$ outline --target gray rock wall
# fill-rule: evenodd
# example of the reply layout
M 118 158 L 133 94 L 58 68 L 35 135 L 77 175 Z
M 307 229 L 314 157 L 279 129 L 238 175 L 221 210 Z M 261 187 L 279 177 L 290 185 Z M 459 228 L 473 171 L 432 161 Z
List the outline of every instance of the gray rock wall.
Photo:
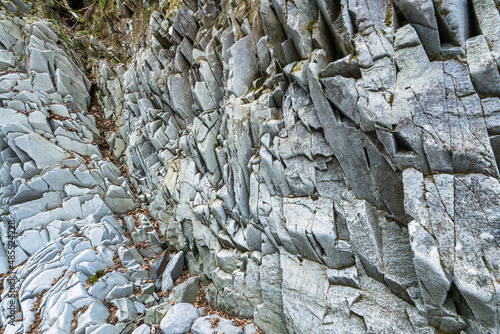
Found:
M 143 40 L 130 50 L 130 61 L 114 67 L 102 60 L 95 70 L 98 100 L 107 118 L 116 120 L 117 131 L 106 136 L 113 156 L 126 167 L 128 178 L 171 245 L 184 251 L 190 271 L 206 281 L 209 302 L 229 313 L 252 319 L 266 333 L 461 333 L 499 333 L 500 231 L 500 190 L 498 162 L 500 151 L 500 34 L 500 15 L 493 0 L 445 1 L 418 0 L 376 1 L 338 0 L 168 1 L 160 0 L 152 14 Z M 51 287 L 38 282 L 33 289 L 48 289 L 47 302 L 63 293 L 75 293 L 86 278 L 86 262 L 89 274 L 110 262 L 123 241 L 123 231 L 112 216 L 137 207 L 127 181 L 110 161 L 103 159 L 95 143 L 98 133 L 91 117 L 87 116 L 89 82 L 69 59 L 50 26 L 5 19 L 0 30 L 0 66 L 17 72 L 1 75 L 2 103 L 0 122 L 2 213 L 17 224 L 20 263 L 27 259 L 18 271 L 25 333 L 32 321 L 29 315 L 37 291 L 25 287 L 37 277 L 57 278 L 67 266 L 61 282 Z M 118 294 L 68 298 L 61 310 L 70 314 L 84 305 L 81 298 L 114 299 L 124 316 L 135 317 L 129 302 Z M 110 279 L 112 284 L 126 286 L 140 277 L 140 259 L 130 251 L 122 262 L 138 270 L 139 274 Z M 64 266 L 49 272 L 56 252 L 70 255 Z M 41 328 L 55 325 L 54 314 L 43 313 Z M 89 259 L 71 258 L 84 249 Z M 93 157 L 87 167 L 77 155 Z M 66 118 L 46 120 L 51 111 Z M 4 221 L 1 240 L 6 244 L 7 225 Z M 94 321 L 96 333 L 107 320 Z
M 99 88 L 107 116 L 119 119 L 120 135 L 110 140 L 118 146 L 124 140 L 126 149 L 114 151 L 126 163 L 134 184 L 148 202 L 151 213 L 158 218 L 168 239 L 187 252 L 191 270 L 204 275 L 209 282 L 210 301 L 230 312 L 254 319 L 266 333 L 328 333 L 387 332 L 410 333 L 445 332 L 498 333 L 499 232 L 498 113 L 500 109 L 498 35 L 500 17 L 494 1 L 323 1 L 258 1 L 241 2 L 181 1 L 174 12 L 159 7 L 151 16 L 150 45 L 136 53 L 131 64 L 113 70 L 101 62 Z

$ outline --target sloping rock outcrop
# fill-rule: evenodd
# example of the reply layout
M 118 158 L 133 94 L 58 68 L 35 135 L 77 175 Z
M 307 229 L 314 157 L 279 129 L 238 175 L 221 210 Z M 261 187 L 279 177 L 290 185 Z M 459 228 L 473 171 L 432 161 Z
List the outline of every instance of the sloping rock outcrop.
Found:
M 500 134 L 499 13 L 495 1 L 451 1 L 259 0 L 242 2 L 178 0 L 151 3 L 117 2 L 105 5 L 115 10 L 125 7 L 129 16 L 146 8 L 151 14 L 140 41 L 130 44 L 128 62 L 115 66 L 102 59 L 93 68 L 96 101 L 107 119 L 115 120 L 116 132 L 108 132 L 105 138 L 113 159 L 125 167 L 127 177 L 95 146 L 100 134 L 88 111 L 91 84 L 57 42 L 57 28 L 45 22 L 5 18 L 0 33 L 4 47 L 0 65 L 13 73 L 2 74 L 1 132 L 3 243 L 8 245 L 8 224 L 15 221 L 20 298 L 25 330 L 32 322 L 31 308 L 42 291 L 44 305 L 57 305 L 69 315 L 82 308 L 81 320 L 108 297 L 86 296 L 81 287 L 89 275 L 113 265 L 113 255 L 116 251 L 129 274 L 108 278 L 122 289 L 142 278 L 141 256 L 150 258 L 162 251 L 160 237 L 184 253 L 189 269 L 207 283 L 207 297 L 212 305 L 238 317 L 251 318 L 266 333 L 461 333 L 495 333 L 499 331 L 499 174 Z M 157 232 L 144 216 L 137 226 L 124 224 L 131 234 L 150 227 L 148 255 L 127 246 L 123 230 L 115 216 L 138 208 L 140 199 L 158 225 Z M 55 326 L 49 313 L 41 313 L 40 329 Z M 52 272 L 53 260 L 62 261 L 61 253 L 68 258 Z M 114 301 L 120 309 L 130 309 L 129 303 Z M 63 274 L 58 283 L 49 288 L 49 282 Z
M 149 277 L 143 257 L 151 258 L 163 251 L 160 237 L 147 217 L 135 211 L 139 206 L 127 180 L 117 166 L 108 159 L 104 159 L 98 146 L 99 134 L 94 117 L 89 112 L 91 83 L 69 55 L 60 36 L 60 28 L 47 21 L 34 19 L 22 20 L 2 13 L 0 39 L 4 59 L 10 59 L 3 64 L 0 80 L 2 106 L 0 110 L 1 184 L 1 273 L 10 272 L 3 283 L 1 324 L 5 333 L 92 333 L 119 333 L 124 327 L 133 328 L 133 323 L 115 327 L 109 323 L 112 304 L 126 317 L 137 318 L 136 303 L 124 298 L 132 295 L 136 286 L 144 290 L 147 286 L 143 279 Z M 133 240 L 148 245 L 147 249 L 137 249 L 125 235 L 126 230 L 133 234 Z M 95 284 L 88 282 L 97 272 L 101 279 Z M 142 223 L 136 229 L 134 219 Z M 21 312 L 11 312 L 12 308 Z

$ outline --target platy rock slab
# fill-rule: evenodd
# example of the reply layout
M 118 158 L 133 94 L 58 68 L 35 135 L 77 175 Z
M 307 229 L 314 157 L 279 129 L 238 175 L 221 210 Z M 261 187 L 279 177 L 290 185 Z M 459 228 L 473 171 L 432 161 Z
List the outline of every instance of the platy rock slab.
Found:
M 163 272 L 162 277 L 162 291 L 166 292 L 171 290 L 174 284 L 175 280 L 181 276 L 184 266 L 184 254 L 182 251 L 170 257 L 170 259 Z
M 183 334 L 187 332 L 190 328 L 192 324 L 195 320 L 199 318 L 199 315 L 196 309 L 193 305 L 185 303 L 180 303 L 173 306 L 168 312 L 162 320 L 160 324 L 160 328 L 164 334 Z

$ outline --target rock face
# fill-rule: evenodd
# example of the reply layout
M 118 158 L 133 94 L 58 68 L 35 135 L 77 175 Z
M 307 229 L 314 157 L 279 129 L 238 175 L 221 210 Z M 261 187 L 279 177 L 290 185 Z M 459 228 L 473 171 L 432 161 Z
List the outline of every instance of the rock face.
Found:
M 89 113 L 91 84 L 71 55 L 65 42 L 61 40 L 59 27 L 45 20 L 13 17 L 3 11 L 0 15 L 0 41 L 5 65 L 0 75 L 0 193 L 1 273 L 9 275 L 2 282 L 0 321 L 3 333 L 110 333 L 131 332 L 139 315 L 144 312 L 148 295 L 155 304 L 154 289 L 148 292 L 143 280 L 149 277 L 143 258 L 154 256 L 162 251 L 160 237 L 147 218 L 132 211 L 139 207 L 128 181 L 116 165 L 102 155 L 98 145 L 100 135 L 94 117 Z M 141 242 L 147 249 L 135 249 L 134 244 Z M 133 243 L 124 236 L 126 231 L 132 234 Z M 128 212 L 126 218 L 115 215 Z M 141 296 L 134 295 L 134 289 L 141 292 Z M 141 223 L 136 228 L 134 219 Z
M 207 295 L 211 305 L 234 315 L 252 319 L 266 333 L 487 333 L 500 332 L 500 178 L 498 166 L 500 159 L 500 15 L 495 1 L 362 0 L 252 0 L 245 2 L 201 0 L 163 1 L 139 4 L 131 12 L 147 4 L 151 15 L 141 41 L 137 41 L 127 63 L 111 67 L 103 60 L 94 68 L 97 101 L 107 119 L 115 119 L 117 131 L 105 137 L 113 157 L 126 168 L 128 178 L 100 151 L 97 124 L 89 112 L 91 84 L 68 51 L 56 27 L 46 21 L 1 14 L 0 88 L 1 240 L 7 251 L 10 223 L 16 225 L 16 266 L 19 320 L 8 326 L 7 311 L 0 318 L 6 333 L 28 332 L 33 323 L 45 333 L 70 332 L 73 318 L 77 319 L 75 333 L 131 332 L 148 298 L 130 297 L 135 288 L 152 289 L 143 280 L 152 276 L 158 286 L 168 291 L 182 270 L 180 259 L 207 284 Z M 162 251 L 160 236 L 183 253 L 176 254 L 161 279 L 143 268 L 147 261 Z M 99 270 L 115 266 L 118 260 L 126 270 L 109 272 L 87 290 L 85 281 Z M 197 333 L 213 332 L 209 318 L 198 318 L 191 329 Z M 159 225 L 158 233 L 148 218 L 133 211 L 139 207 L 135 194 Z M 187 284 L 174 293 L 170 300 L 194 300 Z M 107 302 L 116 308 L 117 325 L 109 325 Z M 127 229 L 135 242 L 148 242 L 149 248 L 134 247 L 124 236 Z M 5 279 L 1 306 L 7 310 L 9 285 Z M 8 270 L 7 253 L 0 250 L 0 271 Z M 114 215 L 135 212 L 121 226 Z M 19 6 L 7 1 L 6 9 L 22 13 Z M 240 329 L 227 323 L 228 332 L 241 333 Z M 198 317 L 193 313 L 179 333 Z M 115 1 L 110 6 L 125 6 L 125 2 Z M 32 310 L 41 305 L 38 319 Z

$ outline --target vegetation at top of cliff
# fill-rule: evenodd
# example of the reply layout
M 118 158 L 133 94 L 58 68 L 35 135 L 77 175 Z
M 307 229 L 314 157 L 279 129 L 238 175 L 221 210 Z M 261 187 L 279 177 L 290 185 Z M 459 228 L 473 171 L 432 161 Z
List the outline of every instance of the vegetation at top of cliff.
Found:
M 165 16 L 167 16 L 167 17 L 177 9 L 178 9 L 182 1 L 180 0 L 170 0 L 165 3 L 162 8 L 159 8 L 165 12 Z
M 35 11 L 44 18 L 57 21 L 64 32 L 74 42 L 73 46 L 83 51 L 84 56 L 100 59 L 105 59 L 112 62 L 126 62 L 131 56 L 130 49 L 134 42 L 144 40 L 151 14 L 159 6 L 157 0 L 151 1 L 149 6 L 145 7 L 142 0 L 123 1 L 118 4 L 112 0 L 44 0 L 40 1 L 33 1 Z

